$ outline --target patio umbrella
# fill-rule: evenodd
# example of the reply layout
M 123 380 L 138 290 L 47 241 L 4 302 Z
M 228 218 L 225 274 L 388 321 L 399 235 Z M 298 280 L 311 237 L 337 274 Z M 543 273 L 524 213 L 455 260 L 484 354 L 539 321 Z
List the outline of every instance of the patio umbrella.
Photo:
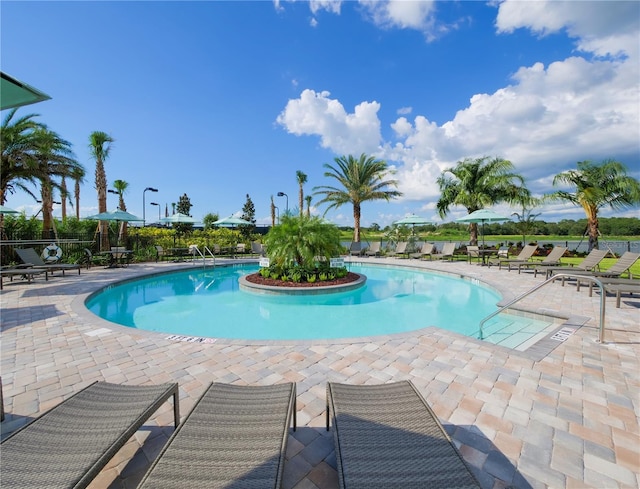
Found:
M 0 91 L 2 94 L 2 99 L 0 105 L 0 110 L 19 107 L 39 102 L 50 99 L 51 97 L 37 89 L 18 80 L 3 72 L 0 72 Z
M 192 217 L 178 212 L 171 216 L 160 219 L 160 222 L 167 224 L 180 223 L 192 224 L 197 221 Z
M 230 215 L 229 217 L 217 220 L 212 225 L 223 227 L 229 227 L 233 228 L 239 225 L 252 225 L 252 223 L 241 218 L 235 217 Z
M 394 224 L 399 225 L 412 225 L 412 234 L 414 234 L 414 229 L 416 224 L 429 224 L 431 222 L 422 217 L 418 216 L 414 214 L 410 214 L 399 220 L 394 222 Z
M 95 215 L 89 216 L 86 219 L 90 219 L 102 221 L 116 221 L 116 223 L 121 222 L 142 221 L 142 219 L 128 212 L 117 209 L 116 210 L 103 212 Z M 118 240 L 119 242 L 119 235 Z
M 3 205 L 0 205 L 0 214 L 17 214 L 20 212 L 15 210 L 14 210 Z
M 466 216 L 456 219 L 457 222 L 472 223 L 482 223 L 482 243 L 483 249 L 485 245 L 484 224 L 486 222 L 496 222 L 509 220 L 509 218 L 496 213 L 488 209 L 480 209 L 471 213 Z

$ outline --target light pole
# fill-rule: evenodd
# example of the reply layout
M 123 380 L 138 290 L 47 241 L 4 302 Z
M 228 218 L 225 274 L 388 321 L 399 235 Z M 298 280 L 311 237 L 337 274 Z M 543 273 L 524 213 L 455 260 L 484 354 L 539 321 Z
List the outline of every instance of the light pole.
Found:
M 154 192 L 158 192 L 158 189 L 150 187 L 148 187 L 144 189 L 143 194 L 143 227 L 145 227 L 145 193 L 148 191 Z
M 159 203 L 154 202 L 150 202 L 150 205 L 157 206 L 158 208 L 158 222 L 160 222 L 161 216 L 161 207 Z
M 288 196 L 286 193 L 282 192 L 278 192 L 277 195 L 279 197 L 285 196 L 286 198 L 286 207 L 285 214 L 288 214 Z
M 119 194 L 116 190 L 110 189 L 108 189 L 107 192 L 113 194 L 115 194 L 119 196 Z M 119 210 L 119 200 L 116 208 L 117 209 Z

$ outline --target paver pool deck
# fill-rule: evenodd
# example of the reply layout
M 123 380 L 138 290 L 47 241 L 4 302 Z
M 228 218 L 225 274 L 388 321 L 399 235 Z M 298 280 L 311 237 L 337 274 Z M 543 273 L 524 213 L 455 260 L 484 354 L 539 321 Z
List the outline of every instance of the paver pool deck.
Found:
M 606 342 L 598 343 L 599 293 L 590 298 L 586 287 L 578 292 L 573 285 L 548 284 L 521 302 L 521 307 L 569 318 L 565 326 L 575 331 L 556 340 L 544 339 L 543 348 L 520 352 L 432 327 L 428 318 L 416 318 L 416 332 L 348 340 L 258 342 L 220 339 L 210 344 L 168 340 L 166 335 L 116 326 L 84 310 L 83 301 L 90 293 L 114 281 L 160 271 L 195 266 L 191 264 L 145 263 L 122 269 L 93 268 L 78 274 L 36 279 L 31 285 L 21 281 L 6 282 L 0 297 L 2 387 L 6 417 L 2 424 L 2 438 L 95 380 L 119 383 L 144 384 L 178 381 L 183 418 L 211 381 L 245 384 L 270 384 L 287 381 L 297 382 L 298 431 L 290 433 L 283 488 L 288 489 L 338 488 L 332 433 L 324 431 L 326 381 L 367 384 L 410 379 L 433 408 L 484 488 L 640 488 L 640 298 L 626 296 L 617 310 L 613 296 L 606 300 Z M 173 430 L 171 405 L 167 403 L 121 450 L 89 487 L 94 488 L 134 488 Z M 506 301 L 541 283 L 541 276 L 453 262 L 363 258 L 363 262 L 410 265 L 473 278 L 496 288 Z

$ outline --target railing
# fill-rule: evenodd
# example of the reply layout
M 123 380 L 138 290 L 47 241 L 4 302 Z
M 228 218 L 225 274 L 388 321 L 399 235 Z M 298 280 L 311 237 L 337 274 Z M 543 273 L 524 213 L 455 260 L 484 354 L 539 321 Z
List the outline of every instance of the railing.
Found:
M 194 264 L 196 259 L 196 255 L 199 255 L 202 259 L 203 268 L 206 267 L 207 253 L 210 255 L 213 261 L 213 267 L 215 267 L 215 256 L 213 252 L 206 246 L 202 252 L 197 245 L 192 245 L 188 247 L 192 252 Z
M 601 291 L 600 308 L 600 313 L 599 336 L 597 341 L 601 343 L 604 342 L 605 324 L 606 291 L 601 281 L 594 276 L 566 273 L 561 273 L 555 275 L 517 297 L 493 313 L 484 318 L 479 325 L 479 339 L 484 339 L 484 334 L 483 327 L 486 322 L 521 300 L 549 283 L 554 281 L 559 278 L 566 278 L 585 279 L 595 283 L 599 286 Z

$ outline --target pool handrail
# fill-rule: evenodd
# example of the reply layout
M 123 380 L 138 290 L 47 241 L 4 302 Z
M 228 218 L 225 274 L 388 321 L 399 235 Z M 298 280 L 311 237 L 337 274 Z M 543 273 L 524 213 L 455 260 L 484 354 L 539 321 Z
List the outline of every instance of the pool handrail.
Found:
M 602 343 L 604 342 L 605 330 L 605 320 L 606 292 L 603 283 L 598 279 L 594 277 L 569 273 L 561 273 L 555 275 L 522 294 L 509 302 L 480 321 L 479 328 L 479 339 L 484 339 L 484 334 L 483 327 L 486 322 L 521 300 L 549 283 L 554 281 L 559 278 L 565 278 L 584 279 L 589 280 L 595 283 L 599 286 L 601 293 L 599 323 L 599 336 L 597 342 Z

